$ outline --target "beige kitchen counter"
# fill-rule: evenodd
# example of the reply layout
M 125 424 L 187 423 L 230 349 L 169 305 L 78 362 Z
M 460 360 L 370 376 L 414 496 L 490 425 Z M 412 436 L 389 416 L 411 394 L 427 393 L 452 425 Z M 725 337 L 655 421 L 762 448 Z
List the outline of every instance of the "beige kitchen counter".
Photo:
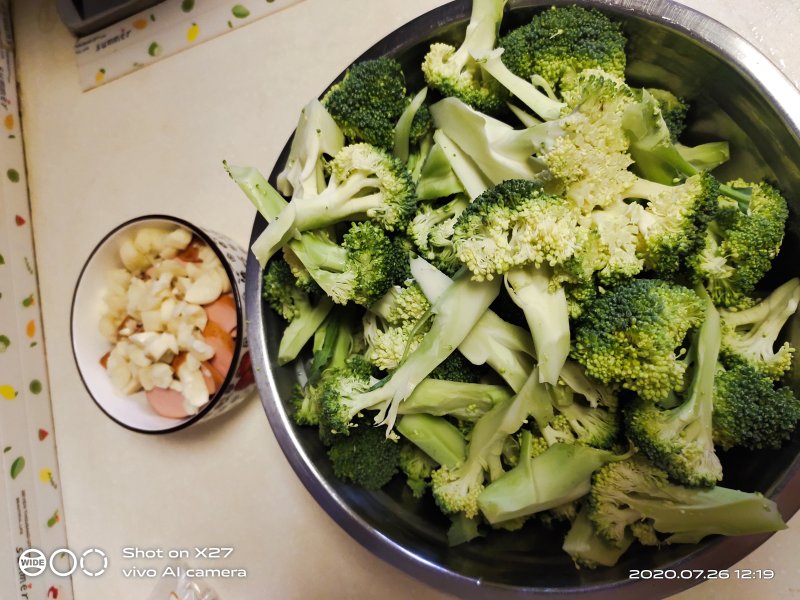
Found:
M 144 600 L 157 581 L 123 576 L 122 568 L 160 567 L 160 560 L 123 560 L 122 548 L 175 549 L 214 546 L 233 546 L 234 553 L 216 566 L 247 569 L 246 579 L 216 579 L 211 582 L 223 599 L 298 598 L 439 598 L 443 595 L 372 556 L 341 530 L 318 506 L 302 486 L 280 451 L 257 399 L 210 424 L 168 436 L 146 436 L 126 431 L 107 418 L 92 404 L 79 379 L 70 351 L 69 313 L 72 290 L 84 259 L 104 233 L 128 218 L 149 213 L 169 213 L 225 233 L 245 245 L 255 212 L 222 170 L 221 161 L 256 165 L 267 174 L 294 125 L 300 108 L 363 50 L 398 26 L 442 3 L 437 0 L 310 0 L 83 94 L 80 90 L 70 36 L 61 24 L 50 0 L 19 0 L 14 4 L 24 128 L 46 340 L 69 545 L 75 551 L 97 546 L 109 554 L 109 572 L 95 579 L 76 574 L 73 582 L 77 600 Z M 718 18 L 764 49 L 796 82 L 800 77 L 800 55 L 790 56 L 789 35 L 797 30 L 800 16 L 794 0 L 692 0 L 689 4 Z M 788 599 L 800 595 L 797 555 L 800 550 L 800 518 L 794 518 L 789 530 L 778 534 L 738 566 L 776 571 L 773 582 L 722 581 L 706 583 L 678 597 L 685 599 Z M 188 561 L 194 566 L 210 566 L 211 562 Z

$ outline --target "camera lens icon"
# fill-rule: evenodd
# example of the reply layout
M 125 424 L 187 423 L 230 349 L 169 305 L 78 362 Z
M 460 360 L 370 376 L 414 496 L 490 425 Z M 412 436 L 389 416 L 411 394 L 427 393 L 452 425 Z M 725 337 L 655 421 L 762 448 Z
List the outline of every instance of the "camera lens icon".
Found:
M 107 570 L 109 562 L 107 554 L 98 548 L 90 548 L 86 550 L 78 557 L 74 552 L 67 548 L 61 548 L 53 551 L 49 558 L 40 550 L 33 548 L 25 551 L 19 557 L 18 564 L 21 572 L 28 577 L 35 577 L 41 575 L 49 565 L 52 574 L 61 577 L 70 577 L 79 567 L 81 572 L 90 577 L 96 577 L 103 574 Z
M 34 577 L 42 574 L 48 565 L 48 560 L 44 553 L 37 549 L 29 549 L 21 553 L 18 562 L 19 567 L 23 574 L 30 577 Z

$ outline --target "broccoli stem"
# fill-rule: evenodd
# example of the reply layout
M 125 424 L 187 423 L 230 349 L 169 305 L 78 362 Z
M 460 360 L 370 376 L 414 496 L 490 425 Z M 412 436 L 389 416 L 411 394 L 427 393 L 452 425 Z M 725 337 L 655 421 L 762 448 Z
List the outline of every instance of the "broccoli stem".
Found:
M 548 267 L 527 266 L 510 270 L 505 275 L 505 286 L 512 300 L 523 310 L 530 329 L 539 363 L 540 381 L 555 385 L 569 353 L 570 345 L 569 309 L 563 288 L 551 289 Z
M 223 161 L 224 168 L 232 179 L 240 188 L 262 216 L 268 223 L 273 221 L 278 216 L 288 203 L 269 183 L 263 175 L 255 167 L 242 167 L 230 165 L 225 161 Z
M 578 513 L 565 538 L 562 549 L 573 558 L 576 564 L 593 568 L 599 565 L 610 567 L 615 565 L 619 559 L 628 549 L 634 541 L 634 537 L 627 528 L 623 538 L 619 543 L 609 542 L 598 534 L 589 516 L 586 508 L 582 508 Z
M 507 382 L 514 392 L 520 392 L 534 365 L 533 358 L 535 354 L 530 334 L 522 328 L 506 322 L 491 310 L 487 310 L 469 334 L 462 342 L 458 349 L 471 363 L 477 365 L 488 364 Z M 422 258 L 417 257 L 411 260 L 411 273 L 428 299 L 433 303 L 452 284 L 452 280 Z
M 533 435 L 528 431 L 523 431 L 521 443 L 519 464 L 485 488 L 478 498 L 478 504 L 483 514 L 492 525 L 539 512 L 573 501 L 585 495 L 590 491 L 592 473 L 611 461 L 623 459 L 609 451 L 601 450 L 580 444 L 568 444 L 558 443 L 551 446 L 543 453 L 534 458 L 530 458 Z
M 380 405 L 381 409 L 375 420 L 387 425 L 387 433 L 392 429 L 398 413 L 399 405 L 413 392 L 414 388 L 456 349 L 499 294 L 499 282 L 477 282 L 472 280 L 469 272 L 464 271 L 456 275 L 452 285 L 432 304 L 431 311 L 433 318 L 431 326 L 418 346 L 408 356 L 383 386 L 364 395 L 368 406 Z
M 399 419 L 396 426 L 397 432 L 419 448 L 440 465 L 446 466 L 451 468 L 465 461 L 467 444 L 459 429 L 442 417 L 425 414 L 408 414 Z
M 453 171 L 471 200 L 473 200 L 490 187 L 491 183 L 483 174 L 471 158 L 454 143 L 441 129 L 437 129 L 434 133 L 434 140 L 441 148 Z
M 333 307 L 332 301 L 324 296 L 315 306 L 290 322 L 285 328 L 279 344 L 278 355 L 278 364 L 283 365 L 295 359 L 308 341 L 322 324 Z
M 516 97 L 543 119 L 548 120 L 554 120 L 560 117 L 562 111 L 566 105 L 562 102 L 552 99 L 540 91 L 531 83 L 511 72 L 500 59 L 504 49 L 500 48 L 483 54 L 473 51 L 472 56 L 485 70 Z
M 334 177 L 326 189 L 320 195 L 309 198 L 305 198 L 298 202 L 291 202 L 295 205 L 295 226 L 298 231 L 304 231 L 321 228 L 348 219 L 352 219 L 366 215 L 373 210 L 381 208 L 385 196 L 379 192 L 359 196 L 364 190 L 377 189 L 380 181 L 376 178 L 357 173 L 348 177 L 346 181 L 338 185 L 334 183 Z
M 730 157 L 730 150 L 728 141 L 719 141 L 715 142 L 711 142 L 692 147 L 686 146 L 676 143 L 675 147 L 681 157 L 699 171 L 706 170 L 712 170 L 728 161 Z
M 470 55 L 474 52 L 484 52 L 493 49 L 495 45 L 499 26 L 503 16 L 504 0 L 473 0 L 469 24 L 466 29 L 464 42 L 452 56 L 450 60 L 463 69 L 472 59 Z
M 399 415 L 426 414 L 437 416 L 449 415 L 464 420 L 475 420 L 499 402 L 506 400 L 511 394 L 507 388 L 503 386 L 477 383 L 466 383 L 426 378 L 418 385 L 405 401 L 400 404 Z
M 423 87 L 415 96 L 400 116 L 394 130 L 394 155 L 403 162 L 407 162 L 409 157 L 410 135 L 412 123 L 415 116 L 424 102 L 427 95 L 427 87 Z
M 629 198 L 640 198 L 649 201 L 655 200 L 660 194 L 669 192 L 672 186 L 640 178 L 636 178 L 633 186 L 627 190 L 626 195 Z
M 443 149 L 438 143 L 434 143 L 423 164 L 417 184 L 416 193 L 418 200 L 433 200 L 461 192 L 465 190 Z

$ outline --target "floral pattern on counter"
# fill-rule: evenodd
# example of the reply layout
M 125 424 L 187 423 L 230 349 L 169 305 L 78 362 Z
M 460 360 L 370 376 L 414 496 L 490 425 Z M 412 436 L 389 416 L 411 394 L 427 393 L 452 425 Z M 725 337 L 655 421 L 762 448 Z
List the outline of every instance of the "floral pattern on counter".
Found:
M 57 598 L 63 600 L 72 600 L 71 580 L 47 572 L 35 578 L 27 576 L 17 568 L 18 548 L 66 548 L 66 535 L 62 519 L 63 511 L 44 348 L 30 209 L 14 67 L 14 56 L 8 0 L 0 0 L 0 129 L 5 135 L 0 136 L 0 447 L 4 448 L 0 460 L 0 506 L 0 518 L 9 520 L 10 539 L 0 539 L 0 568 L 15 571 L 20 584 L 16 595 L 3 595 L 3 599 Z
M 298 3 L 303 0 L 251 0 L 240 2 L 197 0 L 167 0 L 152 8 L 102 30 L 78 39 L 74 45 L 82 90 L 89 90 L 191 47 L 214 38 Z

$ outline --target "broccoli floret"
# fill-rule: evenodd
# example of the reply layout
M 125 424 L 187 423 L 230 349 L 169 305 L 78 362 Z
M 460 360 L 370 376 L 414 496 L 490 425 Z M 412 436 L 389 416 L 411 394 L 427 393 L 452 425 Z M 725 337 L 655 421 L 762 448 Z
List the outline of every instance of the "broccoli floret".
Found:
M 406 482 L 412 493 L 415 498 L 422 498 L 429 485 L 432 471 L 438 466 L 437 463 L 418 447 L 411 443 L 401 441 L 399 455 L 399 468 L 407 477 Z
M 442 466 L 432 474 L 432 491 L 437 504 L 444 513 L 464 513 L 467 518 L 474 518 L 479 513 L 478 498 L 484 489 L 486 475 L 494 470 L 497 475 L 503 474 L 500 458 L 506 438 L 519 430 L 532 410 L 532 398 L 528 394 L 520 393 L 496 405 L 476 422 L 472 430 L 465 461 L 453 467 Z
M 696 543 L 711 534 L 738 535 L 772 532 L 787 528 L 775 504 L 758 493 L 748 493 L 719 486 L 708 488 L 691 488 L 669 482 L 667 474 L 637 455 L 631 459 L 606 465 L 594 477 L 588 505 L 589 516 L 598 533 L 609 542 L 618 546 L 628 543 L 627 537 L 631 532 L 646 543 L 665 537 L 660 543 Z M 665 535 L 655 538 L 656 533 Z
M 540 90 L 528 80 L 522 78 L 512 72 L 504 63 L 501 58 L 504 50 L 500 48 L 482 53 L 473 52 L 472 56 L 486 72 L 535 113 L 545 120 L 553 120 L 558 118 L 566 105 L 562 102 L 551 98 Z
M 479 382 L 481 378 L 481 371 L 466 359 L 460 351 L 455 351 L 444 361 L 431 372 L 430 377 L 433 379 L 443 380 L 453 382 L 469 383 L 474 384 Z
M 324 158 L 335 156 L 344 145 L 344 136 L 334 120 L 317 99 L 313 99 L 303 109 L 295 131 L 289 153 L 284 168 L 277 176 L 277 187 L 284 195 L 296 197 L 307 197 L 316 195 L 325 187 Z
M 448 542 L 448 546 L 453 547 L 468 542 L 482 535 L 479 529 L 479 518 L 468 518 L 462 513 L 448 515 L 451 520 L 451 525 L 447 532 Z
M 319 285 L 334 302 L 344 304 L 350 301 L 366 306 L 377 300 L 394 284 L 406 277 L 408 269 L 406 253 L 378 226 L 370 222 L 354 223 L 343 237 L 341 246 L 324 235 L 309 232 L 297 239 L 289 241 L 289 247 Z
M 452 241 L 454 227 L 460 215 L 470 203 L 468 198 L 460 195 L 440 206 L 434 206 L 429 203 L 421 203 L 417 213 L 409 224 L 408 232 L 420 254 L 435 265 L 439 269 L 447 274 L 452 275 L 462 266 L 456 254 Z
M 531 22 L 510 32 L 500 40 L 499 45 L 505 49 L 503 60 L 510 70 L 520 77 L 528 80 L 535 75 L 541 76 L 553 86 L 568 87 L 570 75 L 592 68 L 601 68 L 619 77 L 624 77 L 626 62 L 625 46 L 626 40 L 619 24 L 595 9 L 585 9 L 577 6 L 551 7 L 535 16 Z
M 521 458 L 518 465 L 487 486 L 478 497 L 478 505 L 483 515 L 493 525 L 553 508 L 580 498 L 589 492 L 592 473 L 611 460 L 619 459 L 611 452 L 574 444 L 555 444 L 534 458 Z M 520 457 L 529 457 L 533 437 L 531 433 L 523 431 L 521 441 Z
M 401 162 L 377 147 L 364 143 L 345 146 L 329 164 L 331 172 L 327 187 L 317 196 L 292 200 L 269 225 L 253 244 L 252 249 L 260 263 L 264 263 L 279 249 L 301 232 L 322 228 L 343 221 L 369 219 L 388 231 L 404 230 L 414 213 L 415 208 L 414 187 L 409 174 Z
M 748 364 L 740 362 L 729 369 L 718 369 L 714 383 L 713 418 L 714 442 L 723 449 L 739 446 L 750 449 L 779 448 L 783 441 L 787 440 L 795 429 L 800 418 L 800 402 L 789 387 L 776 388 L 772 379 Z
M 446 197 L 464 192 L 464 188 L 456 174 L 446 154 L 439 143 L 434 143 L 423 164 L 417 184 L 416 193 L 418 200 L 432 200 Z
M 714 381 L 721 340 L 720 317 L 710 299 L 706 296 L 704 320 L 691 346 L 687 362 L 692 365 L 689 384 L 682 403 L 673 408 L 663 409 L 657 403 L 638 398 L 625 409 L 626 430 L 631 440 L 657 466 L 663 469 L 678 482 L 688 485 L 713 485 L 722 478 L 722 467 L 714 451 L 712 418 L 713 414 Z
M 393 147 L 395 125 L 407 105 L 405 81 L 402 68 L 395 59 L 382 57 L 377 59 L 363 61 L 355 64 L 348 69 L 342 81 L 332 86 L 322 99 L 322 103 L 339 126 L 350 142 L 363 142 L 389 150 Z
M 599 210 L 594 210 L 581 218 L 580 223 L 584 231 L 580 246 L 566 266 L 565 286 L 569 297 L 578 306 L 570 308 L 572 315 L 576 317 L 581 313 L 584 304 L 595 296 L 598 285 L 605 287 L 615 285 L 640 273 L 644 266 L 644 260 L 639 253 L 641 208 L 638 204 L 628 204 L 620 200 L 611 205 Z
M 646 207 L 637 214 L 641 240 L 640 255 L 644 258 L 645 266 L 663 276 L 674 276 L 685 269 L 687 258 L 691 260 L 704 245 L 707 228 L 716 211 L 719 185 L 715 178 L 707 172 L 702 172 L 690 177 L 681 185 L 665 185 L 638 178 L 628 191 L 626 196 L 647 200 Z
M 329 412 L 339 416 L 335 419 L 337 430 L 346 430 L 348 421 L 360 411 L 371 408 L 379 411 L 374 420 L 387 426 L 387 434 L 393 427 L 400 405 L 428 375 L 456 349 L 499 294 L 499 282 L 474 282 L 466 274 L 456 277 L 454 283 L 432 304 L 430 328 L 416 348 L 410 352 L 394 372 L 371 391 L 364 388 L 347 387 L 325 397 L 325 404 L 330 405 Z
M 449 468 L 453 468 L 465 461 L 467 443 L 461 431 L 446 419 L 428 414 L 412 414 L 401 417 L 397 423 L 397 431 L 405 439 L 418 448 L 438 466 L 443 465 Z
M 472 58 L 472 54 L 487 52 L 494 48 L 503 12 L 505 0 L 473 0 L 470 20 L 461 46 L 457 49 L 452 45 L 444 43 L 436 43 L 432 44 L 421 65 L 422 72 L 428 85 L 437 90 L 444 96 L 454 96 L 479 110 L 491 113 L 503 112 L 505 105 L 506 91 L 492 77 L 485 73 L 477 62 Z
M 321 325 L 333 307 L 333 303 L 326 297 L 322 297 L 315 304 L 309 295 L 297 287 L 295 280 L 287 263 L 279 257 L 268 262 L 264 277 L 262 296 L 269 306 L 288 322 L 280 341 L 278 353 L 278 364 L 285 364 L 295 359 L 305 345 Z
M 721 355 L 724 363 L 745 362 L 772 379 L 779 379 L 790 369 L 795 349 L 787 340 L 777 348 L 779 335 L 787 321 L 795 314 L 800 303 L 800 279 L 793 278 L 774 290 L 770 295 L 751 307 L 736 311 L 720 310 L 723 329 Z
M 611 448 L 616 441 L 619 433 L 619 426 L 617 414 L 605 408 L 587 406 L 577 401 L 573 401 L 567 404 L 556 404 L 555 408 L 565 420 L 574 435 L 577 442 L 598 448 Z
M 565 538 L 562 548 L 573 560 L 577 567 L 595 568 L 599 566 L 614 566 L 634 541 L 634 537 L 627 529 L 621 538 L 614 543 L 610 542 L 598 534 L 589 516 L 589 509 L 584 505 L 578 512 Z
M 575 325 L 575 338 L 571 356 L 584 366 L 588 374 L 606 383 L 619 384 L 649 401 L 660 401 L 682 384 L 686 363 L 679 359 L 682 350 L 678 350 L 689 330 L 699 325 L 703 318 L 703 303 L 693 291 L 678 285 L 655 279 L 635 279 L 619 285 L 590 303 Z
M 418 346 L 427 330 L 421 320 L 429 314 L 430 304 L 417 284 L 406 281 L 403 286 L 392 286 L 382 298 L 370 306 L 363 319 L 363 328 L 367 349 L 364 357 L 382 370 L 393 370 L 399 365 L 404 357 Z
M 771 267 L 772 260 L 777 256 L 783 240 L 788 211 L 787 202 L 778 190 L 766 183 L 748 183 L 742 180 L 734 180 L 721 187 L 723 195 L 719 197 L 718 210 L 707 231 L 703 246 L 693 258 L 691 264 L 699 280 L 703 281 L 716 304 L 725 307 L 740 307 L 761 279 Z
M 677 142 L 678 138 L 686 127 L 686 117 L 689 107 L 685 99 L 679 97 L 667 90 L 656 88 L 647 88 L 647 90 L 655 99 L 658 103 L 661 114 L 669 131 L 672 142 Z
M 334 473 L 338 478 L 351 481 L 367 490 L 378 490 L 388 483 L 398 471 L 398 466 L 400 449 L 397 441 L 386 438 L 383 431 L 363 423 L 347 436 L 336 436 L 328 452 Z
M 379 402 L 366 395 L 366 391 L 379 382 L 371 376 L 372 366 L 365 360 L 356 359 L 348 361 L 347 366 L 327 371 L 323 383 L 321 395 L 321 409 L 319 415 L 320 433 L 321 437 L 326 438 L 332 434 L 337 435 L 348 435 L 354 426 L 353 420 L 360 414 Z
M 523 180 L 508 180 L 484 192 L 462 213 L 455 226 L 453 240 L 457 255 L 477 279 L 491 279 L 496 274 L 505 274 L 506 288 L 511 298 L 524 312 L 532 334 L 540 365 L 540 375 L 547 383 L 555 383 L 569 351 L 569 311 L 564 290 L 554 281 L 552 269 L 566 262 L 574 253 L 578 244 L 578 211 L 562 198 L 544 193 L 539 183 Z

